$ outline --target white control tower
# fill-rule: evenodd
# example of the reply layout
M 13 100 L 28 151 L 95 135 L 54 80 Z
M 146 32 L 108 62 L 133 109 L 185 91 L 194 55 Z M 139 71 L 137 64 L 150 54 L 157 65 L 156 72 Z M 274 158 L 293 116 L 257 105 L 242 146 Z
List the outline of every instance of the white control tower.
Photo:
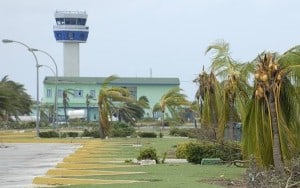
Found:
M 85 26 L 87 19 L 87 15 L 85 11 L 56 11 L 55 14 L 56 25 L 54 27 L 54 33 L 56 41 L 63 43 L 64 75 L 66 77 L 80 77 L 80 66 L 79 43 L 85 43 L 88 37 L 89 29 L 87 26 Z

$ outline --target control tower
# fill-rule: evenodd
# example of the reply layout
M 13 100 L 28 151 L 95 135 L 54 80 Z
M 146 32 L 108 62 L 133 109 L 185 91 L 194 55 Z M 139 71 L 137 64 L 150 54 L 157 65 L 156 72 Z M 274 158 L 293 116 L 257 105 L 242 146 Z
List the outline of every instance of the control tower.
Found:
M 63 42 L 64 75 L 66 77 L 80 77 L 79 68 L 80 68 L 79 64 L 80 60 L 79 49 L 79 43 L 85 43 L 88 37 L 89 29 L 87 26 L 85 26 L 87 19 L 87 15 L 85 11 L 56 11 L 55 14 L 56 25 L 53 27 L 54 31 L 55 38 L 57 42 Z

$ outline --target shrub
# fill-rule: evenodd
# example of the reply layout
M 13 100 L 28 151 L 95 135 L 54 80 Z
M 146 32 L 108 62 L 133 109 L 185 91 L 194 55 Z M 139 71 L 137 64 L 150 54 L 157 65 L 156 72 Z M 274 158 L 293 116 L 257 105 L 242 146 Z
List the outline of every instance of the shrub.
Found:
M 176 148 L 176 158 L 181 159 L 186 159 L 187 157 L 187 145 L 190 143 L 180 143 L 182 144 L 178 144 Z
M 135 131 L 133 127 L 133 126 L 130 125 L 122 122 L 116 122 L 118 123 L 114 123 L 111 130 L 111 136 L 114 137 L 124 137 L 132 135 Z
M 67 132 L 67 136 L 70 137 L 74 137 L 72 138 L 77 137 L 78 137 L 79 133 L 77 132 Z
M 153 148 L 153 147 L 149 147 L 151 148 L 148 148 L 141 150 L 139 156 L 136 158 L 139 160 L 149 159 L 154 160 L 157 162 L 155 163 L 159 163 L 159 160 L 157 154 L 156 149 Z
M 224 161 L 229 161 L 238 160 L 242 159 L 241 150 L 241 149 L 240 145 L 233 143 L 228 142 L 228 143 L 217 144 L 209 142 L 201 143 L 196 143 L 190 142 L 192 143 L 181 144 L 177 146 L 176 155 L 177 158 L 181 158 L 185 157 L 190 163 L 200 164 L 203 158 L 219 158 L 223 160 Z
M 84 129 L 83 133 L 80 135 L 83 137 L 87 137 L 100 138 L 100 134 L 99 129 L 93 128 L 95 129 L 90 130 L 90 131 L 86 129 Z
M 139 131 L 138 136 L 145 138 L 156 138 L 157 136 L 158 135 L 154 132 L 140 132 Z
M 45 132 L 41 132 L 39 133 L 39 137 L 44 138 L 58 138 L 59 137 L 59 133 L 58 133 L 55 131 L 49 131 Z
M 189 135 L 189 131 L 190 133 L 189 129 L 181 129 L 177 128 L 173 128 L 171 129 L 169 134 L 173 136 L 175 136 L 188 137 Z

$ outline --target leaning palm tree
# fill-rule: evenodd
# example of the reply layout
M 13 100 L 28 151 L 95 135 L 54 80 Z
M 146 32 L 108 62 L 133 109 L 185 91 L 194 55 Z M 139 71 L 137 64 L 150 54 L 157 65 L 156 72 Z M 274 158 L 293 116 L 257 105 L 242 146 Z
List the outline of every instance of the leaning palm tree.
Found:
M 233 140 L 234 132 L 233 134 L 234 126 L 234 122 L 241 121 L 241 113 L 237 112 L 244 112 L 244 109 L 238 109 L 238 107 L 245 107 L 237 104 L 244 104 L 249 98 L 248 92 L 250 89 L 248 82 L 249 73 L 253 70 L 252 64 L 243 64 L 238 62 L 231 57 L 229 49 L 229 44 L 222 40 L 223 41 L 219 41 L 207 47 L 206 53 L 212 51 L 214 55 L 212 59 L 211 70 L 216 76 L 221 84 L 222 89 L 223 93 L 223 105 L 221 106 L 223 109 L 223 113 L 220 114 L 221 117 L 219 122 L 219 126 L 222 135 L 224 132 L 225 126 L 228 126 L 229 134 L 229 139 Z
M 300 46 L 296 46 L 279 57 L 276 53 L 262 53 L 256 60 L 257 66 L 255 74 L 255 81 L 254 92 L 249 106 L 248 113 L 244 122 L 243 131 L 243 149 L 244 157 L 247 158 L 251 155 L 254 155 L 260 164 L 266 167 L 274 166 L 276 172 L 280 175 L 285 175 L 284 166 L 290 159 L 299 155 L 300 123 L 298 115 L 300 107 L 299 87 L 300 69 Z
M 190 104 L 190 102 L 186 99 L 186 95 L 182 93 L 181 94 L 182 89 L 178 87 L 176 87 L 168 90 L 161 98 L 159 102 L 154 107 L 155 110 L 158 106 L 159 108 L 159 109 L 162 114 L 161 120 L 162 128 L 164 128 L 164 123 L 165 125 L 164 119 L 164 115 L 166 111 L 167 108 L 171 113 L 174 112 L 177 107 L 184 106 L 189 106 Z M 174 113 L 173 115 L 175 115 Z
M 109 135 L 110 131 L 110 126 L 114 110 L 115 110 L 115 104 L 117 103 L 124 102 L 128 102 L 134 100 L 130 97 L 130 93 L 126 88 L 118 87 L 109 87 L 110 83 L 118 78 L 119 77 L 113 75 L 108 77 L 107 77 L 104 81 L 102 85 L 98 96 L 99 116 L 100 138 L 104 139 L 105 137 Z

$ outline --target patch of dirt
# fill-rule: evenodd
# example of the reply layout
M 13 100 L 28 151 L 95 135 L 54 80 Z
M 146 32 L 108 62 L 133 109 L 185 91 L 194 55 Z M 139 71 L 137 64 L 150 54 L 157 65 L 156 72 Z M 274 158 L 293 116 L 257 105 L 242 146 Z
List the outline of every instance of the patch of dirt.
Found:
M 221 179 L 217 179 L 211 180 L 213 179 L 208 179 L 206 180 L 201 180 L 201 182 L 210 183 L 208 184 L 218 185 L 222 186 L 226 188 L 246 188 L 247 186 L 246 181 L 244 180 L 235 180 Z

